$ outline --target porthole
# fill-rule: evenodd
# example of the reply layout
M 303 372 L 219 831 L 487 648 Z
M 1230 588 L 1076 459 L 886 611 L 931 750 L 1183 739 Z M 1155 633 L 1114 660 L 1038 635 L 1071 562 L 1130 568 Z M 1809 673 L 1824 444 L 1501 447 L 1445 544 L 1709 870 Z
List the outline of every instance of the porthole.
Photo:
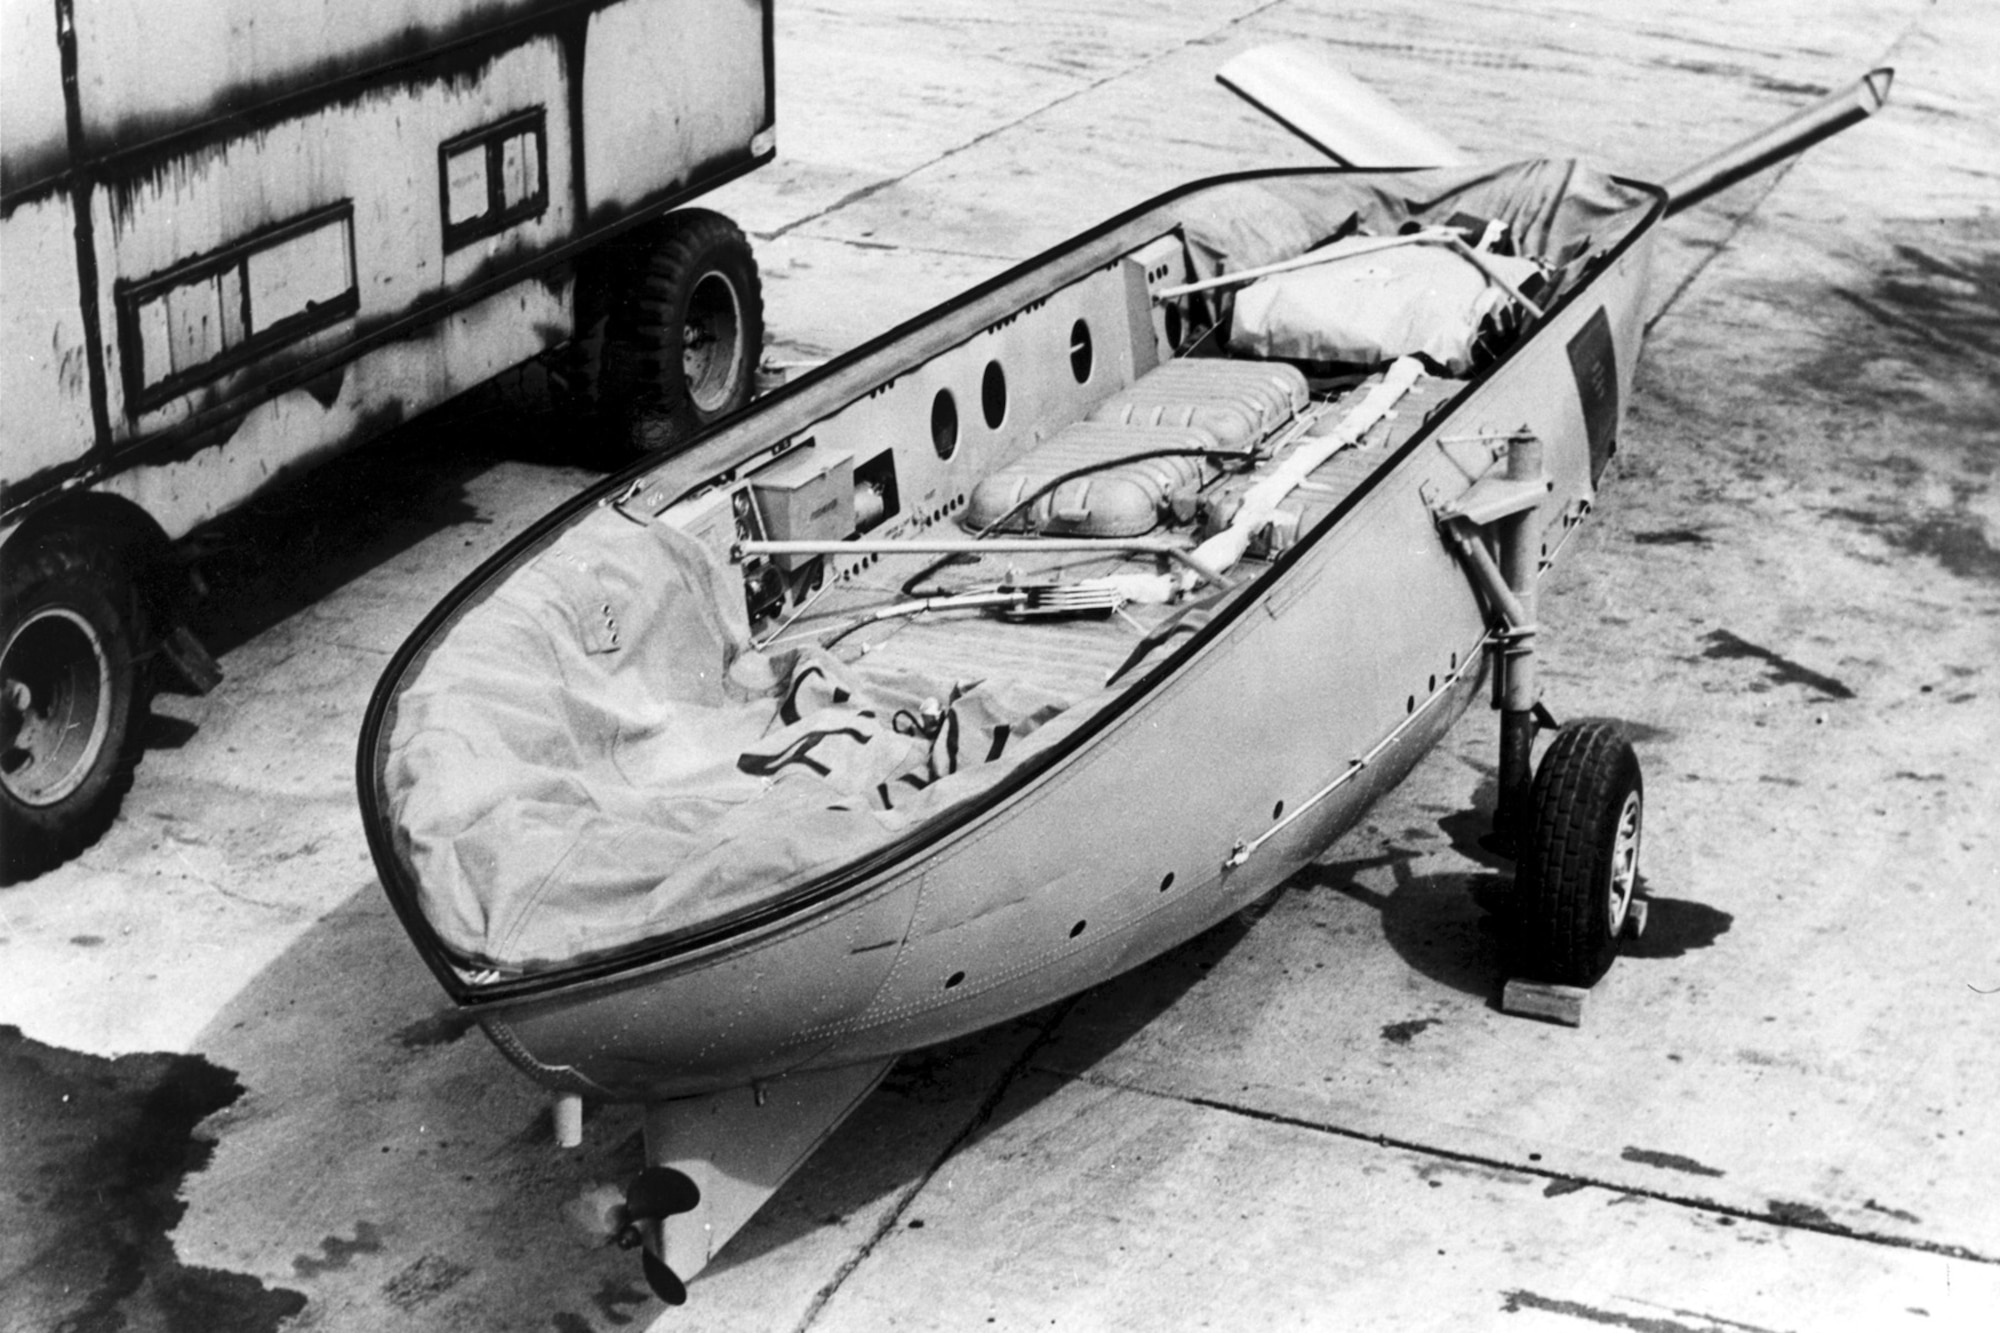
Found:
M 988 362 L 982 377 L 981 402 L 984 419 L 988 428 L 997 430 L 1005 420 L 1008 404 L 1006 377 L 1003 369 L 998 360 Z
M 1088 381 L 1093 369 L 1093 348 L 1091 332 L 1086 321 L 1079 319 L 1072 326 L 1070 338 L 1070 362 L 1074 378 L 1079 385 Z
M 949 460 L 955 452 L 959 433 L 959 420 L 955 400 L 949 389 L 940 389 L 934 399 L 931 414 L 931 432 L 935 451 L 940 459 Z
M 1079 920 L 1074 924 L 1069 933 L 1070 938 L 1074 939 L 1082 934 L 1086 928 L 1087 922 L 1084 920 Z

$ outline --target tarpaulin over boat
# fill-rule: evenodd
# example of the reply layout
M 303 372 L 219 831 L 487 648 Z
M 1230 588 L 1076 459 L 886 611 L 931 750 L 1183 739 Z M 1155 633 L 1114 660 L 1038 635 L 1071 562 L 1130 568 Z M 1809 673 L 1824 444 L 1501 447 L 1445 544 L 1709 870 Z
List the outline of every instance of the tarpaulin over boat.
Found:
M 995 779 L 1015 760 L 1044 742 L 1040 732 L 1064 701 L 1031 686 L 979 679 L 947 680 L 845 664 L 819 649 L 770 655 L 750 650 L 738 576 L 673 527 L 612 521 L 575 530 L 504 584 L 399 698 L 385 777 L 402 851 L 421 884 L 423 913 L 463 958 L 509 970 L 573 959 L 732 914 L 840 863 Z

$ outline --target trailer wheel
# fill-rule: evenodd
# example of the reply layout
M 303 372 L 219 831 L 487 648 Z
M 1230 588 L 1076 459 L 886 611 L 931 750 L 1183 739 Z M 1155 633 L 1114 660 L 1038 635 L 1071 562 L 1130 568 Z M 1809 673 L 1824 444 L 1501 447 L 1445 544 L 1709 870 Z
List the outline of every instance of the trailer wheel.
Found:
M 730 219 L 706 210 L 692 209 L 671 215 L 630 272 L 626 288 L 614 297 L 605 325 L 597 395 L 611 449 L 629 459 L 647 451 L 675 448 L 705 426 L 749 402 L 764 336 L 761 286 L 751 246 Z
M 1590 987 L 1609 969 L 1635 893 L 1643 820 L 1643 784 L 1637 755 L 1615 724 L 1592 721 L 1564 726 L 1545 755 L 1534 777 L 1530 825 L 1517 864 L 1518 943 L 1521 969 L 1539 981 Z
M 57 531 L 32 540 L 18 556 L 9 551 L 0 580 L 0 883 L 39 873 L 89 845 L 111 819 L 130 779 L 135 717 L 143 710 L 144 690 L 136 649 L 144 634 L 143 613 L 133 585 L 117 553 L 73 531 Z

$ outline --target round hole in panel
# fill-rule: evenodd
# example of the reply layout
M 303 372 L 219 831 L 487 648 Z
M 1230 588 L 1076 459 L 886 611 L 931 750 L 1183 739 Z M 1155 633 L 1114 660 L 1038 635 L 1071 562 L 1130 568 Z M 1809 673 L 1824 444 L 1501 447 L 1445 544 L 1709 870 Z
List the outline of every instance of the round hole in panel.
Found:
M 1077 383 L 1081 384 L 1088 381 L 1093 370 L 1094 356 L 1091 332 L 1086 320 L 1079 319 L 1073 324 L 1070 337 L 1070 362 L 1073 375 Z
M 931 416 L 931 431 L 934 448 L 940 459 L 949 460 L 956 451 L 959 433 L 959 420 L 955 400 L 949 389 L 939 389 L 933 401 Z
M 1004 371 L 998 360 L 988 361 L 982 376 L 981 391 L 982 413 L 988 429 L 998 429 L 1005 419 L 1008 405 L 1007 385 Z

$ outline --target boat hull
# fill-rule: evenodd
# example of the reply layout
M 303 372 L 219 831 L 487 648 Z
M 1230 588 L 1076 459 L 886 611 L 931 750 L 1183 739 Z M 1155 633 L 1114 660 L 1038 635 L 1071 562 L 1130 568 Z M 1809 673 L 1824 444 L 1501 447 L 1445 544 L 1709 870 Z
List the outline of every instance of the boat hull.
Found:
M 1407 442 L 1163 674 L 1132 695 L 1073 750 L 996 804 L 830 897 L 730 937 L 615 973 L 471 1007 L 501 1050 L 545 1085 L 594 1097 L 651 1101 L 699 1095 L 798 1072 L 860 1064 L 963 1035 L 1080 992 L 1166 951 L 1270 892 L 1358 823 L 1477 699 L 1488 674 L 1489 610 L 1438 529 L 1438 509 L 1464 494 L 1510 435 L 1529 430 L 1540 440 L 1551 488 L 1539 511 L 1546 573 L 1589 511 L 1630 395 L 1645 306 L 1652 234 L 1642 227 L 1508 355 Z

